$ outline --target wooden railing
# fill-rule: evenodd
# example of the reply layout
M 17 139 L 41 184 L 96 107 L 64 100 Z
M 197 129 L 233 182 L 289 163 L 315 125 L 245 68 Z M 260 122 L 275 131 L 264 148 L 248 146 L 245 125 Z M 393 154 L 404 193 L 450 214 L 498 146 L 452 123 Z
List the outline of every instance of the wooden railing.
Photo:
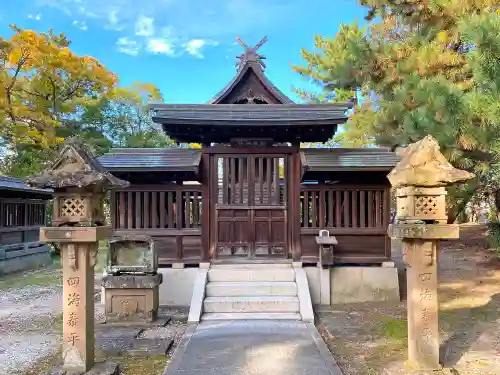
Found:
M 201 189 L 195 186 L 166 186 L 150 188 L 146 187 L 140 188 L 139 187 L 122 191 L 118 191 L 114 193 L 113 226 L 120 229 L 161 229 L 176 229 L 197 228 L 201 227 L 201 214 L 202 210 Z
M 321 185 L 313 186 L 302 185 L 301 189 L 300 204 L 300 217 L 301 227 L 306 228 L 377 228 L 384 227 L 389 219 L 389 214 L 387 204 L 389 197 L 387 196 L 388 192 L 386 188 L 382 187 L 365 188 Z
M 0 198 L 0 227 L 5 228 L 10 228 L 28 226 L 44 225 L 46 221 L 46 204 L 44 200 L 21 199 L 14 199 Z
M 338 244 L 334 246 L 335 263 L 382 263 L 390 258 L 390 241 L 386 234 L 390 218 L 390 188 L 385 186 L 304 185 L 300 189 L 300 216 L 302 261 L 314 263 L 318 261 L 318 248 L 315 239 L 320 229 L 326 229 L 337 238 Z
M 142 185 L 133 185 L 126 189 L 113 192 L 111 198 L 112 225 L 116 236 L 127 234 L 143 234 L 152 236 L 155 240 L 160 264 L 167 265 L 176 262 L 199 262 L 203 257 L 201 233 L 202 219 L 202 191 L 200 185 L 178 185 L 171 184 L 154 186 Z
M 46 221 L 46 203 L 42 200 L 20 199 L 0 198 L 0 245 L 15 245 L 30 242 L 38 241 L 39 237 L 39 228 L 45 225 Z

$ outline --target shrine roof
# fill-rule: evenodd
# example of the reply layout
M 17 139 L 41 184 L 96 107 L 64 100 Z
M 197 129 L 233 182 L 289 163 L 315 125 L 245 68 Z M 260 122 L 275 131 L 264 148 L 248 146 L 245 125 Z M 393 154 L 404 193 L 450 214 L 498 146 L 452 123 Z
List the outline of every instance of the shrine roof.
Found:
M 110 150 L 108 153 L 98 158 L 99 162 L 110 172 L 131 171 L 139 172 L 144 171 L 158 171 L 171 172 L 188 171 L 198 173 L 199 166 L 202 152 L 198 149 L 178 148 L 116 148 Z
M 268 79 L 264 73 L 266 66 L 263 60 L 267 58 L 257 52 L 267 41 L 267 37 L 265 37 L 258 43 L 254 47 L 250 47 L 237 36 L 235 41 L 242 46 L 244 51 L 236 57 L 240 61 L 236 63 L 237 69 L 237 73 L 230 82 L 209 101 L 208 104 L 216 104 L 231 103 L 232 93 L 237 91 L 237 87 L 245 84 L 245 82 L 254 79 L 260 87 L 257 88 L 257 92 L 266 92 L 268 96 L 272 98 L 277 104 L 290 104 L 294 102 L 281 91 Z
M 396 153 L 387 148 L 334 148 L 330 149 L 301 149 L 301 161 L 304 172 L 348 171 L 364 170 L 377 171 L 389 171 L 393 169 L 395 165 L 399 162 L 400 158 Z
M 7 176 L 0 176 L 0 190 L 16 191 L 23 192 L 31 193 L 40 194 L 51 196 L 54 192 L 50 189 L 43 189 L 32 187 L 30 186 L 21 179 Z
M 296 124 L 321 124 L 325 122 L 333 124 L 343 123 L 347 120 L 346 111 L 352 106 L 348 103 L 334 103 L 330 104 L 221 104 L 217 105 L 203 104 L 199 105 L 195 104 L 167 104 L 155 105 L 151 107 L 155 112 L 153 118 L 155 122 L 172 124 L 177 123 L 213 126 L 239 126 L 243 125 L 258 126 L 286 126 Z

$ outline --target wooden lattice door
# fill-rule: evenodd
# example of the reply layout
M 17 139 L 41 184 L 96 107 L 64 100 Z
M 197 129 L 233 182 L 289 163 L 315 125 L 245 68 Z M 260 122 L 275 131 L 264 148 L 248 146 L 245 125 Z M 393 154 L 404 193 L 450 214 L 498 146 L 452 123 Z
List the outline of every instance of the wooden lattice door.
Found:
M 213 190 L 215 229 L 213 238 L 216 258 L 283 258 L 288 256 L 287 240 L 286 179 L 286 155 L 214 155 L 212 159 L 216 183 Z

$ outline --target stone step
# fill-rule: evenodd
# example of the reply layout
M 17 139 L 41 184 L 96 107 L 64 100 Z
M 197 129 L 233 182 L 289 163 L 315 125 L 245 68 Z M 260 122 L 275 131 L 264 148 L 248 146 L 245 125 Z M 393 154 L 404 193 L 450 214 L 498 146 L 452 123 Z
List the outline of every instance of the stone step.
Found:
M 203 303 L 203 313 L 238 313 L 269 312 L 292 313 L 299 313 L 299 301 L 298 297 L 286 296 L 257 296 L 243 297 L 206 297 Z
M 211 268 L 208 273 L 208 282 L 242 282 L 283 281 L 295 281 L 295 272 L 293 268 L 267 268 L 261 269 L 257 268 L 253 269 L 251 268 L 247 269 L 223 268 Z
M 287 262 L 285 263 L 237 263 L 225 264 L 227 263 L 220 264 L 214 263 L 216 264 L 211 264 L 211 269 L 248 269 L 279 268 L 292 268 L 292 263 Z
M 290 296 L 297 296 L 297 286 L 295 282 L 209 282 L 206 286 L 206 296 L 223 296 Z
M 204 321 L 232 320 L 301 320 L 301 315 L 298 313 L 206 313 L 202 315 L 201 320 Z

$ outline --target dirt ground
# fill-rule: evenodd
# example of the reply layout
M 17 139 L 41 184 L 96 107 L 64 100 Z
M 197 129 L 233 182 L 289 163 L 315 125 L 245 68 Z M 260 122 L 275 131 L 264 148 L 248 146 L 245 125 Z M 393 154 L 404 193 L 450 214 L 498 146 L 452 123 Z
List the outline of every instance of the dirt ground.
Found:
M 444 374 L 463 375 L 500 375 L 500 261 L 488 250 L 485 235 L 486 227 L 477 225 L 463 225 L 461 229 L 460 241 L 447 241 L 442 243 L 439 261 L 439 278 L 441 361 L 445 365 L 443 370 L 429 373 L 425 372 L 411 372 L 405 368 L 407 341 L 406 302 L 339 305 L 321 309 L 318 313 L 319 329 L 338 363 L 345 375 L 388 375 L 427 374 L 440 375 Z M 397 264 L 401 266 L 400 244 L 396 242 L 393 245 L 393 257 Z M 404 275 L 403 270 L 402 285 L 402 295 L 405 300 Z

